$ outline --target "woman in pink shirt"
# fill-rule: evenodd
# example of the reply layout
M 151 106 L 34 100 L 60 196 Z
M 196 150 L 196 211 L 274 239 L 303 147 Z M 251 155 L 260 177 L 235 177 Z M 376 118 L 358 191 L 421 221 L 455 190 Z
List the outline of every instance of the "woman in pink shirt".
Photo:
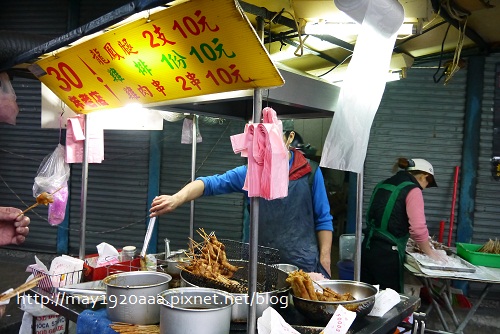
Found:
M 372 194 L 366 217 L 367 225 L 362 246 L 361 261 L 361 281 L 371 284 L 380 284 L 381 289 L 390 288 L 398 292 L 403 292 L 403 275 L 405 251 L 407 242 L 410 236 L 417 243 L 422 251 L 433 259 L 438 261 L 442 260 L 442 255 L 434 250 L 429 243 L 429 235 L 426 223 L 422 190 L 431 187 L 437 187 L 434 177 L 434 170 L 431 164 L 423 159 L 413 159 L 399 158 L 395 166 L 402 169 L 393 176 L 379 183 L 375 188 Z

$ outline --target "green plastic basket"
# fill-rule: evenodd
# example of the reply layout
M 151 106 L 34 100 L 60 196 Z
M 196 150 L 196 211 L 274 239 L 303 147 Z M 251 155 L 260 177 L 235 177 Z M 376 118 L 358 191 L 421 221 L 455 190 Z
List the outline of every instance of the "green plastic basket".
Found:
M 479 252 L 476 251 L 483 246 L 478 244 L 460 243 L 456 243 L 458 255 L 472 264 L 477 265 L 491 267 L 500 268 L 500 255 L 496 254 L 492 254 Z

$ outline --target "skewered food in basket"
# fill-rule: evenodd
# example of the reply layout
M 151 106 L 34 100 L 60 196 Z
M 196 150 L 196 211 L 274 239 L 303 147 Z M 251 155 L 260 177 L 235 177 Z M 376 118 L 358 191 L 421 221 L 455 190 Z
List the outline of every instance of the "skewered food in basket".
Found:
M 492 254 L 500 254 L 500 240 L 496 239 L 494 240 L 490 239 L 489 241 L 485 243 L 482 247 L 477 250 L 477 252 L 487 253 Z
M 186 266 L 179 266 L 179 268 L 194 275 L 200 276 L 217 281 L 227 286 L 233 286 L 240 285 L 240 283 L 231 279 L 233 275 L 239 268 L 228 262 L 225 250 L 225 245 L 219 241 L 213 232 L 209 236 L 202 228 L 196 232 L 203 238 L 203 242 L 198 243 L 192 239 L 189 251 L 190 252 L 185 254 L 190 257 L 190 264 Z

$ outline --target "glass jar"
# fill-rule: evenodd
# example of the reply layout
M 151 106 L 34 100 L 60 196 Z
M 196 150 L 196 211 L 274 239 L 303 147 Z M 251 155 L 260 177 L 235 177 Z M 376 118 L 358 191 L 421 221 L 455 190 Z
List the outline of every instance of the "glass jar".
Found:
M 123 262 L 127 261 L 131 261 L 135 258 L 136 248 L 135 246 L 126 246 L 122 248 L 121 257 L 121 261 Z

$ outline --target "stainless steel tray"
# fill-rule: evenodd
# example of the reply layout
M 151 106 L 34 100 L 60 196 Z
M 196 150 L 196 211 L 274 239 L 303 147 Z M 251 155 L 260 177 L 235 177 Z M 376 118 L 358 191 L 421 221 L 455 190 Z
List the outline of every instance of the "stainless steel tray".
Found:
M 82 283 L 70 285 L 60 288 L 58 288 L 58 293 L 63 295 L 59 297 L 69 303 L 76 303 L 84 307 L 91 308 L 98 308 L 98 306 L 105 302 L 106 298 L 106 287 L 101 279 L 97 281 L 93 281 Z
M 412 253 L 407 252 L 406 261 L 409 264 L 417 268 L 420 267 L 432 270 L 452 271 L 457 272 L 463 272 L 472 273 L 476 272 L 476 267 L 460 257 L 454 254 L 447 255 L 460 263 L 460 266 L 450 266 L 434 264 L 423 263 L 414 257 Z

